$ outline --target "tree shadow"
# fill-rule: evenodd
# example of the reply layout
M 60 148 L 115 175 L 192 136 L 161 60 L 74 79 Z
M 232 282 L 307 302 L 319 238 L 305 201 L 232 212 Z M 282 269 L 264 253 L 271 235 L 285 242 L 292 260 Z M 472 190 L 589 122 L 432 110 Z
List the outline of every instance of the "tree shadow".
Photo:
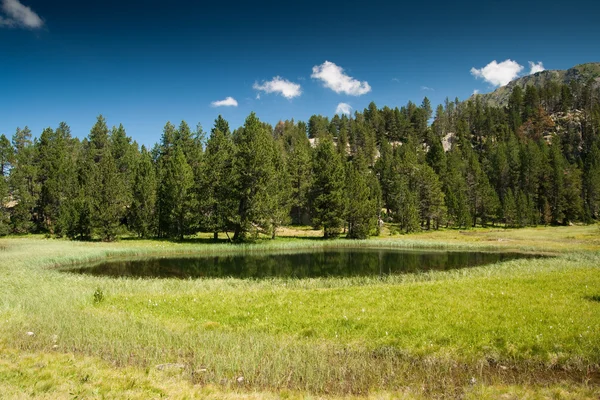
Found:
M 600 295 L 592 295 L 590 296 L 585 296 L 585 299 L 589 301 L 598 302 L 600 302 Z
M 327 239 L 321 236 L 280 236 L 277 238 L 284 240 L 293 239 L 293 240 L 314 241 L 323 241 L 334 240 L 332 239 Z
M 183 240 L 168 238 L 149 238 L 127 237 L 123 237 L 118 240 L 121 241 L 131 242 L 140 241 L 150 241 L 160 243 L 168 243 L 201 244 L 223 244 L 232 243 L 226 238 L 220 238 L 216 240 L 212 238 L 184 238 Z
M 227 238 L 220 238 L 216 240 L 213 238 L 206 238 L 194 237 L 184 238 L 183 240 L 170 238 L 149 238 L 127 237 L 119 238 L 119 241 L 129 242 L 142 241 L 150 241 L 160 243 L 209 244 L 250 244 L 267 243 L 291 241 L 301 240 L 302 241 L 314 241 L 312 242 L 335 240 L 336 238 L 327 239 L 322 237 L 308 236 L 277 236 L 275 240 L 268 238 L 248 239 L 244 241 L 231 241 Z
M 236 241 L 230 240 L 227 236 L 221 235 L 216 241 L 213 237 L 186 237 L 182 240 L 174 238 L 163 238 L 151 237 L 143 238 L 135 236 L 126 236 L 118 238 L 117 241 L 131 242 L 142 241 L 149 241 L 159 243 L 208 244 L 253 244 L 278 242 L 295 241 L 318 242 L 324 242 L 333 240 L 346 238 L 345 234 L 334 237 L 328 238 L 321 236 L 289 235 L 278 235 L 274 240 L 266 236 L 261 236 L 257 238 L 248 238 L 243 241 Z M 95 238 L 86 241 L 101 241 Z M 233 238 L 232 233 L 229 238 Z

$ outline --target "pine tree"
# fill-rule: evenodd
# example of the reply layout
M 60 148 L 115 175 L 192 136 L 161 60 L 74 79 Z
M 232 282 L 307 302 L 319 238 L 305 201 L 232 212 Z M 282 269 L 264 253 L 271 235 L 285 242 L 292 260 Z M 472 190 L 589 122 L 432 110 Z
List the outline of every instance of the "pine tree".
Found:
M 37 205 L 39 228 L 43 231 L 60 236 L 66 234 L 68 224 L 68 204 L 77 194 L 77 184 L 76 165 L 78 152 L 74 141 L 71 136 L 70 127 L 62 121 L 56 130 L 48 129 L 44 130 L 36 144 L 37 152 L 37 162 L 39 166 L 39 172 L 37 177 L 40 188 L 40 194 Z
M 582 190 L 581 170 L 575 165 L 570 165 L 565 169 L 564 173 L 562 199 L 563 204 L 562 209 L 564 216 L 563 224 L 568 224 L 574 221 L 581 219 L 583 211 L 582 200 L 581 196 Z
M 505 194 L 508 189 L 512 187 L 510 168 L 510 165 L 508 159 L 506 143 L 504 141 L 493 144 L 490 150 L 490 161 L 487 172 L 491 184 L 499 195 L 501 201 L 503 201 Z
M 76 177 L 76 183 L 71 197 L 67 197 L 61 210 L 60 222 L 66 235 L 71 239 L 88 240 L 92 238 L 92 197 L 94 162 L 94 153 L 87 138 L 86 137 L 78 148 L 75 173 Z
M 218 239 L 219 232 L 226 232 L 233 227 L 233 222 L 237 208 L 237 203 L 233 191 L 235 183 L 233 173 L 233 159 L 235 151 L 228 123 L 219 115 L 208 139 L 204 159 L 201 184 L 202 195 L 201 205 L 205 228 L 214 233 L 214 240 Z
M 157 195 L 157 215 L 158 223 L 157 230 L 159 238 L 170 236 L 171 228 L 171 212 L 173 204 L 172 194 L 168 191 L 169 185 L 167 181 L 168 175 L 168 167 L 174 152 L 175 141 L 176 137 L 176 129 L 174 125 L 167 121 L 164 127 L 160 145 L 153 148 L 153 157 L 156 161 L 158 186 Z
M 0 178 L 0 236 L 8 235 L 10 228 L 10 215 L 7 209 L 7 205 L 9 201 L 9 190 L 7 181 L 5 176 L 1 175 Z
M 129 207 L 132 201 L 132 190 L 136 164 L 136 156 L 138 153 L 137 144 L 133 142 L 131 138 L 126 135 L 126 131 L 121 123 L 118 128 L 113 127 L 110 137 L 111 152 L 114 158 L 118 175 L 122 183 L 123 192 L 125 204 Z
M 204 194 L 196 189 L 202 186 L 202 179 L 203 147 L 204 133 L 200 124 L 197 124 L 195 131 L 193 133 L 185 121 L 182 120 L 178 128 L 175 132 L 175 139 L 174 143 L 176 147 L 180 148 L 184 154 L 186 161 L 191 168 L 195 185 L 195 194 L 196 200 L 200 203 Z M 196 225 L 199 226 L 200 221 L 196 221 Z
M 507 111 L 508 115 L 508 121 L 509 125 L 513 132 L 516 132 L 519 127 L 521 126 L 522 122 L 521 116 L 523 111 L 523 95 L 522 90 L 520 86 L 515 86 L 509 98 Z
M 88 138 L 88 151 L 92 158 L 95 163 L 99 163 L 102 156 L 104 152 L 110 145 L 110 141 L 109 130 L 107 126 L 105 118 L 101 115 L 99 115 L 95 124 L 90 131 Z
M 501 212 L 500 201 L 496 192 L 489 182 L 487 175 L 481 169 L 479 172 L 477 192 L 478 190 L 478 202 L 476 208 L 476 212 L 482 226 L 486 226 L 491 221 L 493 225 L 497 221 Z
M 543 178 L 544 168 L 541 150 L 536 142 L 532 141 L 528 141 L 525 145 L 521 147 L 521 174 L 520 179 L 524 191 L 529 197 L 531 204 L 531 215 L 530 219 L 532 224 L 536 224 L 540 222 L 540 217 L 543 210 L 543 203 L 541 200 L 541 181 Z M 544 148 L 547 145 L 543 143 Z
M 366 122 L 363 116 L 359 114 L 357 119 L 353 120 L 350 125 L 351 129 L 351 137 L 354 138 L 352 150 L 352 154 L 355 155 L 361 152 L 366 159 L 368 165 L 372 165 L 376 154 L 376 138 L 375 131 Z
M 522 170 L 521 163 L 521 156 L 520 145 L 515 135 L 510 135 L 506 144 L 507 159 L 509 167 L 509 181 L 508 185 L 513 189 L 513 194 L 517 189 L 520 183 L 521 171 Z
M 524 227 L 530 225 L 530 218 L 531 214 L 530 209 L 530 202 L 528 197 L 522 190 L 518 190 L 516 197 L 515 195 L 516 211 L 516 224 L 520 227 Z
M 393 149 L 389 142 L 384 138 L 380 145 L 380 156 L 375 163 L 374 170 L 378 177 L 381 189 L 384 208 L 389 216 L 392 205 L 392 197 L 391 199 L 393 180 Z
M 22 129 L 17 128 L 12 140 L 14 148 L 14 162 L 10 174 L 9 183 L 10 191 L 14 205 L 11 216 L 11 228 L 13 233 L 28 233 L 32 231 L 34 226 L 34 213 L 37 201 L 38 192 L 37 177 L 38 168 L 35 164 L 35 148 L 32 141 L 31 131 L 26 127 Z
M 471 224 L 475 227 L 478 217 L 483 227 L 490 221 L 495 221 L 499 205 L 499 201 L 495 191 L 490 184 L 488 178 L 483 169 L 476 155 L 470 147 L 464 148 L 463 152 L 467 154 L 466 171 L 466 181 L 468 193 L 468 197 L 470 206 L 470 213 L 473 219 Z
M 380 203 L 380 195 L 377 199 L 377 193 L 371 193 L 372 189 L 369 184 L 371 173 L 368 168 L 366 162 L 360 153 L 351 163 L 348 163 L 346 177 L 346 186 L 345 190 L 348 200 L 346 216 L 346 220 L 348 225 L 348 232 L 347 237 L 354 239 L 365 239 L 377 226 L 379 217 Z
M 175 136 L 174 141 L 175 146 L 181 149 L 184 155 L 186 160 L 190 166 L 196 164 L 199 160 L 200 156 L 199 152 L 202 149 L 198 149 L 198 143 L 194 140 L 194 136 L 189 126 L 185 121 L 181 121 L 181 122 L 178 128 L 175 132 Z
M 446 166 L 446 156 L 442 142 L 440 137 L 433 133 L 433 131 L 429 131 L 428 138 L 426 143 L 429 149 L 426 155 L 426 160 L 428 165 L 433 168 L 434 172 L 440 177 L 445 174 Z
M 266 226 L 270 232 L 273 239 L 275 238 L 279 228 L 288 224 L 291 220 L 290 216 L 292 201 L 292 186 L 284 154 L 283 143 L 279 140 L 273 140 L 272 160 L 274 171 L 273 183 L 268 188 L 269 195 L 265 201 L 269 210 L 267 210 L 268 220 Z
M 3 134 L 0 137 L 0 175 L 6 178 L 9 176 L 10 168 L 14 160 L 14 150 L 8 138 Z
M 116 239 L 120 230 L 121 220 L 125 212 L 126 196 L 123 180 L 119 173 L 113 155 L 109 146 L 103 150 L 98 163 L 92 165 L 91 203 L 92 207 L 91 221 L 93 228 L 93 232 L 99 236 L 102 241 L 112 241 Z
M 564 84 L 561 86 L 560 97 L 560 103 L 561 111 L 566 113 L 570 111 L 573 106 L 574 101 L 573 96 L 571 89 L 568 85 Z
M 505 224 L 509 227 L 514 227 L 517 225 L 518 219 L 517 209 L 515 197 L 513 193 L 512 189 L 508 189 L 504 201 L 503 209 Z
M 562 222 L 564 217 L 564 193 L 565 161 L 561 149 L 560 142 L 555 138 L 553 138 L 549 151 L 549 181 L 548 200 L 552 217 L 552 223 L 557 224 Z
M 335 149 L 333 142 L 330 137 L 325 136 L 321 138 L 313 154 L 312 168 L 313 182 L 310 193 L 310 197 L 312 220 L 313 226 L 324 228 L 324 238 L 330 238 L 340 235 L 344 222 L 343 218 L 346 204 L 344 192 L 344 167 L 339 154 Z
M 141 237 L 149 237 L 155 235 L 157 223 L 156 212 L 157 188 L 156 170 L 153 164 L 151 155 L 143 145 L 141 151 L 137 159 L 132 191 L 132 203 L 130 217 L 131 218 L 130 225 L 134 231 Z
M 456 227 L 462 227 L 466 228 L 470 227 L 472 221 L 472 217 L 469 210 L 468 197 L 468 189 L 465 178 L 466 174 L 466 167 L 462 158 L 462 154 L 460 150 L 457 146 L 453 146 L 447 157 L 447 172 L 444 178 L 444 189 L 446 204 L 448 211 L 449 222 Z
M 417 232 L 420 228 L 420 216 L 418 192 L 411 188 L 411 180 L 406 177 L 398 177 L 394 183 L 394 208 L 396 211 L 396 220 L 400 223 L 400 227 L 407 233 Z
M 87 239 L 93 234 L 98 235 L 101 240 L 108 241 L 115 240 L 120 230 L 121 220 L 125 213 L 127 195 L 124 181 L 118 170 L 113 153 L 112 138 L 104 118 L 100 115 L 91 130 L 85 148 L 84 157 L 80 171 L 80 192 L 75 207 L 75 214 L 79 214 L 77 229 L 80 238 Z
M 5 235 L 9 233 L 10 229 L 10 214 L 8 208 L 8 206 L 11 200 L 9 189 L 9 184 L 8 180 L 11 166 L 14 160 L 14 153 L 12 145 L 6 136 L 3 133 L 0 137 L 0 235 Z
M 319 137 L 323 134 L 328 132 L 329 128 L 329 122 L 327 118 L 320 115 L 314 115 L 309 118 L 308 125 L 308 138 L 315 138 Z
M 378 111 L 376 104 L 372 101 L 364 112 L 365 120 L 370 129 L 370 131 L 374 132 L 376 143 L 381 143 L 385 136 L 385 121 L 379 109 Z
M 430 229 L 432 221 L 435 229 L 439 228 L 440 224 L 442 224 L 446 217 L 446 207 L 444 201 L 445 196 L 442 190 L 442 185 L 435 171 L 427 164 L 419 164 L 418 178 L 420 219 L 425 222 L 427 229 Z
M 194 183 L 194 178 L 192 170 L 181 148 L 176 147 L 173 154 L 166 162 L 163 178 L 164 192 L 168 194 L 166 204 L 168 207 L 168 224 L 166 228 L 169 236 L 183 241 L 184 235 L 193 233 L 195 217 L 194 212 L 197 208 L 196 200 L 193 189 Z
M 233 137 L 236 150 L 233 165 L 233 175 L 236 181 L 235 192 L 238 203 L 238 212 L 235 225 L 234 240 L 244 240 L 248 238 L 248 234 L 252 232 L 255 236 L 259 233 L 259 229 L 265 229 L 264 222 L 268 220 L 268 213 L 271 209 L 264 203 L 268 202 L 269 187 L 275 183 L 275 172 L 273 162 L 273 139 L 271 134 L 252 112 L 246 119 L 244 127 L 235 131 Z
M 304 127 L 299 124 L 295 125 L 293 121 L 289 122 L 287 120 L 283 127 L 283 138 L 287 154 L 287 169 L 291 186 L 292 222 L 296 224 L 302 224 L 309 213 L 308 204 L 308 200 L 311 181 L 311 148 Z M 338 150 L 340 145 L 345 146 L 338 143 Z
M 589 155 L 587 157 L 588 161 L 585 174 L 583 180 L 584 180 L 585 206 L 589 216 L 595 219 L 600 219 L 600 147 L 597 142 L 593 145 Z
M 337 144 L 336 149 L 340 155 L 341 159 L 345 161 L 348 156 L 348 151 L 350 146 L 349 141 L 349 137 L 347 124 L 344 123 L 341 127 L 339 131 L 336 144 Z M 347 119 L 347 117 L 345 116 L 342 118 Z M 309 158 L 310 160 L 310 155 Z
M 528 85 L 525 89 L 525 93 L 523 99 L 523 107 L 522 120 L 525 121 L 534 116 L 534 115 L 540 106 L 540 100 L 538 91 L 536 87 L 532 85 Z
M 57 174 L 58 154 L 56 154 L 56 139 L 54 131 L 50 128 L 45 128 L 36 144 L 37 163 L 39 167 L 39 172 L 37 176 L 38 183 L 40 187 L 40 195 L 38 199 L 37 209 L 39 214 L 38 220 L 40 229 L 50 233 L 54 233 L 54 225 L 58 215 L 57 204 L 58 192 L 57 181 L 52 179 Z
M 397 148 L 394 155 L 393 175 L 393 180 L 391 194 L 392 209 L 395 215 L 395 219 L 400 223 L 400 227 L 407 233 L 418 231 L 420 227 L 419 191 L 418 187 L 419 183 L 418 173 L 419 169 L 419 164 L 416 149 L 416 141 L 414 135 L 411 135 L 403 146 Z

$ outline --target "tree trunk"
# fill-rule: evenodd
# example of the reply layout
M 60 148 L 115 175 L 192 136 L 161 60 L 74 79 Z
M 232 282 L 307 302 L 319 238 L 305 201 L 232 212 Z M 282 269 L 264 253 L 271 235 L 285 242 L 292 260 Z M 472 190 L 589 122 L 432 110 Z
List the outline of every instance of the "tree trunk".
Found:
M 216 230 L 213 234 L 213 237 L 214 241 L 218 241 L 219 237 L 217 236 L 219 235 L 217 231 Z

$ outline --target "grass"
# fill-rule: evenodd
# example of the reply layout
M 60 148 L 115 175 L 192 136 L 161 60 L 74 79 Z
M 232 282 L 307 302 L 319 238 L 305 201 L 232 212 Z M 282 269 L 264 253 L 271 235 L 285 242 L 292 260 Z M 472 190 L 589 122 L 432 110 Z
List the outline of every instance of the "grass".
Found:
M 367 241 L 315 241 L 315 231 L 289 228 L 281 239 L 248 245 L 204 244 L 204 237 L 182 243 L 158 241 L 126 240 L 115 243 L 84 243 L 28 237 L 0 239 L 0 393 L 9 398 L 126 397 L 303 398 L 309 396 L 444 397 L 496 398 L 503 395 L 514 398 L 597 398 L 600 394 L 600 233 L 596 225 L 512 230 L 477 229 L 468 231 L 449 230 L 405 236 L 384 235 Z M 59 267 L 115 257 L 148 256 L 154 254 L 216 253 L 264 250 L 285 251 L 325 246 L 350 246 L 501 250 L 552 253 L 557 257 L 516 260 L 470 269 L 380 278 L 277 279 L 250 281 L 235 279 L 178 280 L 174 279 L 116 279 L 60 273 Z

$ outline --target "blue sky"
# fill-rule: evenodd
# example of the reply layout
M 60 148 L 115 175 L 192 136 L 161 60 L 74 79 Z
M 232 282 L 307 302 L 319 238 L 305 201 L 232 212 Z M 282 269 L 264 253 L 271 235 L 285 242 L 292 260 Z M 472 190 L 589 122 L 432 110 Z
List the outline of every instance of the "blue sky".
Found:
M 373 101 L 379 106 L 403 106 L 410 100 L 419 104 L 426 95 L 436 106 L 447 97 L 465 99 L 476 90 L 487 93 L 510 78 L 530 72 L 529 62 L 542 63 L 546 69 L 564 69 L 585 62 L 600 61 L 600 25 L 597 21 L 600 7 L 595 1 L 548 2 L 535 1 L 444 2 L 352 1 L 340 2 L 316 1 L 294 2 L 273 1 L 235 2 L 144 1 L 0 0 L 0 132 L 11 136 L 17 127 L 29 126 L 36 136 L 47 126 L 53 127 L 66 120 L 75 136 L 85 138 L 100 112 L 112 126 L 123 122 L 128 134 L 140 143 L 150 145 L 159 140 L 165 122 L 186 120 L 192 126 L 199 122 L 207 132 L 220 113 L 236 128 L 252 110 L 263 120 L 274 124 L 281 119 L 307 119 L 313 114 L 333 116 L 340 102 L 360 111 Z M 212 106 L 212 102 L 233 98 L 237 106 Z

